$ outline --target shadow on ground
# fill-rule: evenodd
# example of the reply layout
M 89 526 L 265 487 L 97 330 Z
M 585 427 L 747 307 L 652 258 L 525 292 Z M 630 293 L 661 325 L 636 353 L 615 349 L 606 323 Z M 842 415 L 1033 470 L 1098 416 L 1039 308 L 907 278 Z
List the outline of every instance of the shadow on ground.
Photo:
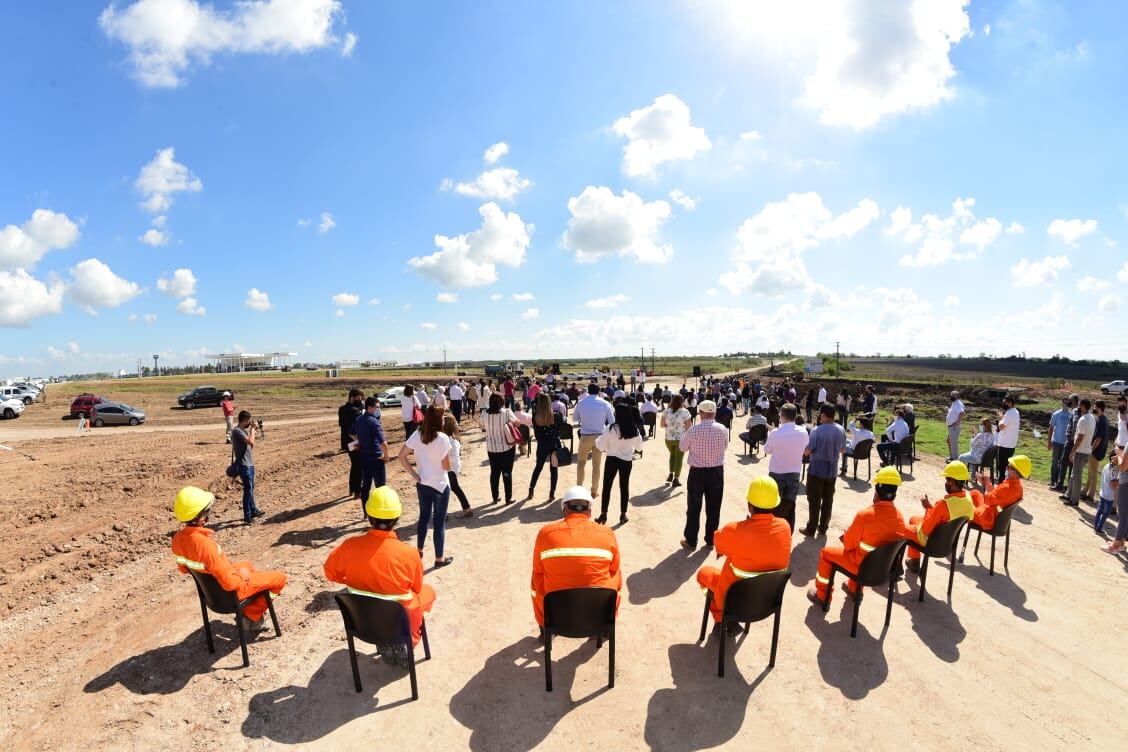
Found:
M 849 637 L 853 603 L 846 604 L 842 593 L 838 592 L 832 602 L 830 611 L 826 614 L 817 606 L 809 603 L 805 623 L 820 643 L 817 658 L 819 669 L 824 681 L 840 690 L 845 697 L 854 700 L 862 699 L 888 679 L 889 667 L 883 651 L 884 629 L 876 640 L 865 626 L 865 622 L 882 623 L 884 618 L 885 600 L 871 592 L 864 600 L 856 638 Z M 895 607 L 891 624 L 896 624 L 898 617 L 904 618 Z M 839 620 L 834 620 L 835 612 L 839 612 Z
M 644 568 L 628 576 L 626 583 L 630 603 L 637 605 L 645 604 L 651 600 L 668 596 L 676 592 L 683 583 L 692 578 L 699 567 L 705 563 L 713 549 L 703 548 L 690 552 L 680 547 L 652 568 Z

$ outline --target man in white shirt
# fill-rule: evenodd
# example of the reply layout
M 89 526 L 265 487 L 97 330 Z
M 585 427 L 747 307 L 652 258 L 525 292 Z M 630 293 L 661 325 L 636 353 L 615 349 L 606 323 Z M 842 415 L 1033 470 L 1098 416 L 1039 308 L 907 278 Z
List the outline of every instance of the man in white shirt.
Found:
M 1005 478 L 1010 458 L 1014 455 L 1019 437 L 1020 415 L 1015 406 L 1015 398 L 1011 395 L 1007 395 L 1004 399 L 1003 403 L 1005 411 L 998 425 L 995 477 L 994 482 L 999 483 Z
M 1128 396 L 1121 394 L 1117 399 L 1117 411 L 1118 429 L 1116 442 L 1117 446 L 1122 448 L 1128 445 Z
M 950 405 L 946 419 L 948 435 L 949 461 L 959 458 L 959 442 L 962 420 L 966 411 L 964 405 L 960 399 L 959 391 L 952 391 L 950 395 Z
M 464 391 L 458 381 L 456 381 L 449 386 L 449 398 L 452 411 L 456 421 L 460 423 L 462 414 L 463 407 Z
M 819 405 L 826 403 L 828 395 L 827 391 L 825 386 L 820 385 L 818 392 L 817 399 L 818 406 Z
M 902 409 L 898 408 L 895 413 L 895 418 L 891 425 L 887 428 L 884 435 L 885 440 L 878 444 L 877 449 L 882 461 L 883 466 L 894 464 L 899 448 L 900 442 L 909 436 L 910 430 L 904 419 Z
M 640 415 L 643 417 L 644 424 L 648 427 L 648 434 L 649 438 L 654 438 L 655 434 L 655 428 L 657 421 L 658 409 L 657 405 L 653 400 L 651 396 L 647 395 L 644 402 L 639 408 Z M 655 416 L 652 422 L 645 417 L 649 414 L 653 414 Z
M 851 434 L 847 442 L 845 451 L 842 457 L 841 476 L 846 478 L 847 470 L 847 458 L 854 458 L 854 448 L 860 443 L 867 440 L 872 441 L 876 438 L 872 431 L 872 421 L 864 418 L 858 418 L 850 423 L 848 427 Z
M 1091 453 L 1096 424 L 1096 419 L 1090 411 L 1091 403 L 1088 398 L 1084 398 L 1080 401 L 1073 445 L 1070 449 L 1070 461 L 1073 466 L 1068 492 L 1061 497 L 1067 506 L 1078 506 L 1081 488 L 1081 482 L 1082 470 L 1085 466 Z
M 433 391 L 431 401 L 434 406 L 445 409 L 446 407 L 446 399 L 441 386 L 436 386 Z
M 795 424 L 797 409 L 794 404 L 786 403 L 780 409 L 780 426 L 770 432 L 764 446 L 765 452 L 770 458 L 769 465 L 769 476 L 775 480 L 779 488 L 781 502 L 773 511 L 774 516 L 786 520 L 790 528 L 794 531 L 795 513 L 795 503 L 798 492 L 804 451 L 808 447 L 809 435 L 805 429 Z

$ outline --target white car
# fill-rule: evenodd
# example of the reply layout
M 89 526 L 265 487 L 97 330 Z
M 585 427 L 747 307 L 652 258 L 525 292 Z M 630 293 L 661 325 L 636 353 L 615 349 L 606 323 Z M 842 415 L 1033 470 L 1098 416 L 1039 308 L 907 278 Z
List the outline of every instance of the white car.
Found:
M 0 400 L 0 416 L 6 419 L 11 419 L 20 416 L 26 407 L 22 400 L 14 398 Z
M 38 393 L 32 392 L 19 387 L 9 387 L 0 388 L 0 399 L 17 399 L 21 401 L 26 405 L 32 405 L 38 398 Z
M 1128 384 L 1123 380 L 1115 380 L 1100 386 L 1101 393 L 1106 395 L 1113 394 L 1123 394 L 1128 393 Z
M 401 406 L 404 392 L 404 387 L 397 387 L 387 390 L 378 396 L 378 401 L 381 407 L 386 407 Z

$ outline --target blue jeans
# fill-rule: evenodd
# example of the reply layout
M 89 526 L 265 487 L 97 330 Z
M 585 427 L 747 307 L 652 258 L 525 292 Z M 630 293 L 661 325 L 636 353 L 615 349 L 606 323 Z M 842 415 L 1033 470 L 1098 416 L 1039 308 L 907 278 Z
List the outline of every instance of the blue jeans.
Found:
M 1094 521 L 1094 528 L 1098 533 L 1102 531 L 1104 524 L 1113 508 L 1114 499 L 1107 499 L 1102 496 L 1100 498 Z
M 1052 442 L 1051 483 L 1054 486 L 1064 485 L 1067 464 L 1066 459 L 1066 445 L 1063 443 Z
M 446 518 L 450 495 L 449 487 L 440 492 L 432 487 L 424 484 L 416 484 L 420 510 L 420 515 L 417 530 L 417 549 L 424 549 L 428 526 L 433 520 L 435 553 L 437 559 L 442 559 L 444 550 Z
M 386 465 L 383 458 L 361 454 L 360 460 L 362 477 L 360 491 L 360 502 L 363 509 L 373 486 L 378 487 L 386 485 Z
M 244 522 L 250 522 L 254 513 L 258 511 L 254 497 L 254 486 L 255 470 L 254 466 L 246 466 L 239 464 L 239 473 L 243 486 L 243 497 L 242 501 Z

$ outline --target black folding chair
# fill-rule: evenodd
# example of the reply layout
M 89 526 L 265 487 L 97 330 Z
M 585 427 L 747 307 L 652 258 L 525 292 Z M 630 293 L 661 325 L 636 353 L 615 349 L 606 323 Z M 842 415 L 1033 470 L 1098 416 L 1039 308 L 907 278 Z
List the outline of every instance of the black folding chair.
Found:
M 824 613 L 829 610 L 830 594 L 833 588 L 835 574 L 839 572 L 855 582 L 857 587 L 854 597 L 854 605 L 851 630 L 851 638 L 856 637 L 859 610 L 865 587 L 877 587 L 888 583 L 887 607 L 884 626 L 888 627 L 891 617 L 891 612 L 897 581 L 901 579 L 901 560 L 908 541 L 903 538 L 876 548 L 864 557 L 857 574 L 848 571 L 837 564 L 833 564 L 823 604 Z
M 652 412 L 647 413 L 642 415 L 644 424 L 647 430 L 648 436 L 652 439 L 655 435 L 657 414 Z
M 937 526 L 928 537 L 927 545 L 921 546 L 916 540 L 908 539 L 908 546 L 922 553 L 919 583 L 920 590 L 918 600 L 923 603 L 925 593 L 929 558 L 947 558 L 949 563 L 949 579 L 947 591 L 948 600 L 951 600 L 954 575 L 957 562 L 956 552 L 959 542 L 959 538 L 965 526 L 969 523 L 969 518 L 960 517 Z
M 903 464 L 907 461 L 910 466 L 910 475 L 912 474 L 914 458 L 913 453 L 913 446 L 915 439 L 914 434 L 910 434 L 899 442 L 896 453 L 895 462 L 898 472 L 902 471 Z
M 238 599 L 233 591 L 225 590 L 212 574 L 189 569 L 195 583 L 199 597 L 207 645 L 210 654 L 216 653 L 207 609 L 220 614 L 234 614 L 243 660 L 243 667 L 249 667 L 249 659 L 244 621 L 243 609 L 259 596 L 265 596 L 270 616 L 276 636 L 280 636 L 281 632 L 273 605 L 271 593 L 268 589 L 257 592 L 244 599 Z
M 992 474 L 998 447 L 993 445 L 987 448 L 978 463 L 971 462 L 967 463 L 973 484 L 974 479 L 980 469 L 984 468 Z
M 720 633 L 718 652 L 718 677 L 724 677 L 725 646 L 728 624 L 733 623 L 743 623 L 745 632 L 749 630 L 750 624 L 774 615 L 774 622 L 769 663 L 769 667 L 774 667 L 777 648 L 782 601 L 790 575 L 790 569 L 765 573 L 733 583 L 726 593 L 722 619 L 719 623 Z M 704 641 L 714 592 L 708 590 L 698 642 Z
M 608 636 L 609 652 L 609 674 L 608 687 L 613 689 L 615 677 L 615 616 L 618 593 L 611 588 L 574 588 L 549 592 L 544 599 L 544 654 L 546 691 L 553 691 L 551 664 L 552 635 L 574 638 L 597 637 L 597 648 L 601 648 L 604 634 Z
M 337 593 L 334 597 L 342 615 L 347 639 L 355 689 L 359 694 L 362 690 L 354 638 L 376 645 L 404 645 L 407 651 L 412 695 L 412 700 L 418 700 L 418 693 L 414 645 L 407 611 L 400 602 L 349 593 Z M 421 628 L 421 635 L 426 660 L 431 658 L 424 618 Z
M 864 459 L 867 463 L 867 480 L 872 479 L 872 448 L 874 444 L 874 439 L 866 439 L 859 442 L 845 453 L 847 459 L 853 459 L 853 479 L 857 479 L 857 471 L 859 462 Z
M 1022 498 L 999 511 L 992 529 L 986 530 L 978 524 L 972 521 L 968 524 L 963 543 L 958 559 L 961 564 L 963 561 L 970 534 L 973 530 L 977 532 L 977 539 L 974 553 L 978 557 L 979 544 L 984 533 L 991 537 L 991 551 L 989 575 L 994 576 L 995 550 L 997 538 L 1001 537 L 1005 538 L 1004 557 L 1004 570 L 1009 571 L 1009 545 L 1012 516 L 1021 502 Z
M 748 432 L 748 439 L 745 443 L 745 448 L 746 454 L 750 455 L 754 449 L 758 451 L 760 445 L 767 441 L 768 427 L 766 424 L 760 424 L 751 427 Z

